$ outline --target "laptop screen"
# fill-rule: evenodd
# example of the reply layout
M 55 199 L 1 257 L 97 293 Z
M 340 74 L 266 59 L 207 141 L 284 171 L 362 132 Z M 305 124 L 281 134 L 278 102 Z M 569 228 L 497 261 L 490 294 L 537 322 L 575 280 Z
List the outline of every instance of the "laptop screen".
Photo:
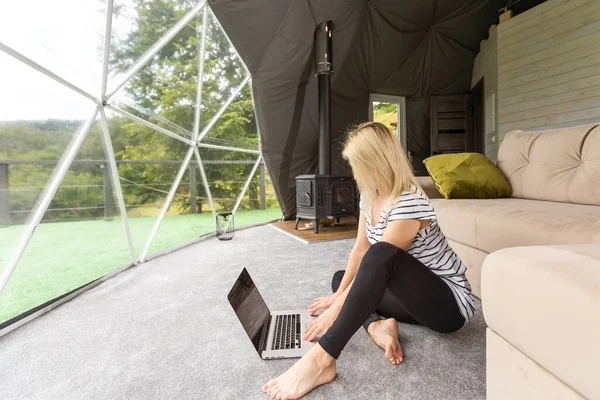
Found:
M 245 267 L 228 295 L 228 299 L 242 325 L 260 356 L 260 341 L 264 330 L 268 329 L 268 323 L 270 312 L 266 304 L 248 273 Z

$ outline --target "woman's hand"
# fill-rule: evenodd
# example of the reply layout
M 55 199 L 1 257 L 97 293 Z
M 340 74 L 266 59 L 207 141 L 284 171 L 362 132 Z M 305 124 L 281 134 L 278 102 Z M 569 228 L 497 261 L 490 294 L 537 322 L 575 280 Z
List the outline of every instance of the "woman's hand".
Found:
M 304 339 L 307 341 L 312 341 L 316 336 L 320 334 L 324 334 L 332 325 L 339 315 L 339 311 L 332 307 L 330 307 L 310 323 L 305 333 Z
M 329 296 L 317 298 L 315 299 L 313 304 L 308 308 L 309 315 L 313 315 L 318 311 L 322 309 L 326 309 L 330 307 L 335 301 L 337 299 L 338 295 L 339 294 L 335 293 Z

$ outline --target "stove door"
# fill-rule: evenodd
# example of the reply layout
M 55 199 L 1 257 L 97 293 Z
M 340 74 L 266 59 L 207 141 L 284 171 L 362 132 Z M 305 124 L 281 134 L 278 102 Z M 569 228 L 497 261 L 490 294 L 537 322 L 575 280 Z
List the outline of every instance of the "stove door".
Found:
M 296 185 L 297 207 L 312 207 L 313 203 L 313 188 L 312 181 L 308 180 L 297 180 Z
M 355 190 L 354 183 L 350 180 L 344 180 L 331 183 L 330 188 L 330 215 L 334 216 L 339 215 L 351 214 L 355 213 Z

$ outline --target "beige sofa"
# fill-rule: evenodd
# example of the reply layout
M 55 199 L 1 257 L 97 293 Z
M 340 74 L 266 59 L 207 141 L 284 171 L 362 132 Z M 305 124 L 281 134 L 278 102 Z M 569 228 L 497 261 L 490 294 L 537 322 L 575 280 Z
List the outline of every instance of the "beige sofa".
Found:
M 533 132 L 513 131 L 507 134 L 500 147 L 497 164 L 512 185 L 514 195 L 510 198 L 478 200 L 447 200 L 442 198 L 429 178 L 419 178 L 419 183 L 431 198 L 441 227 L 452 247 L 467 266 L 467 276 L 477 296 L 481 296 L 481 270 L 485 257 L 494 251 L 518 246 L 553 245 L 588 243 L 600 243 L 600 125 L 588 125 L 570 128 Z
M 527 400 L 534 399 L 547 400 L 600 399 L 600 271 L 600 245 L 596 244 L 558 246 L 520 247 L 501 250 L 493 253 L 484 262 L 482 282 L 482 306 L 487 325 L 486 368 L 487 400 Z
M 483 311 L 487 325 L 487 400 L 552 399 L 600 399 L 600 246 L 600 125 L 586 126 L 527 133 L 516 131 L 508 133 L 499 150 L 498 165 L 513 187 L 513 198 L 484 200 L 442 200 L 431 180 L 421 179 L 420 183 L 432 199 L 441 227 L 455 250 L 468 267 L 467 274 L 476 295 L 482 298 Z

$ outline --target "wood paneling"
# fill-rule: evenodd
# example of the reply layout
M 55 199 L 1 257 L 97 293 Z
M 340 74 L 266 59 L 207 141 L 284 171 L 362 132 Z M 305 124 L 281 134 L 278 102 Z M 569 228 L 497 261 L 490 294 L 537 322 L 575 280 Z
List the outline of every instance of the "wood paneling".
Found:
M 588 93 L 595 94 L 596 86 L 600 86 L 600 75 L 593 75 L 593 76 L 548 86 L 538 89 L 532 89 L 524 93 L 499 99 L 499 105 L 503 107 L 504 112 L 509 113 L 520 110 L 533 108 L 545 105 L 545 101 L 550 101 L 546 104 L 556 104 L 555 98 L 560 99 L 556 102 L 560 103 L 561 96 L 565 96 L 565 99 L 574 99 L 574 95 L 582 92 L 582 98 L 592 96 L 583 95 L 583 93 Z
M 600 102 L 597 107 L 568 112 L 557 113 L 550 116 L 516 121 L 517 122 L 501 123 L 499 126 L 499 130 L 502 134 L 515 129 L 528 130 L 538 130 L 546 128 L 550 126 L 557 127 L 567 126 L 563 124 L 586 120 L 590 120 L 592 122 L 600 122 Z M 569 126 L 578 125 L 576 124 L 572 124 Z
M 473 118 L 472 100 L 470 95 L 450 95 L 446 96 L 432 96 L 430 101 L 431 135 L 431 150 L 432 154 L 457 152 L 474 151 L 473 146 Z
M 522 57 L 510 62 L 506 62 L 499 67 L 499 73 L 504 73 L 525 66 L 538 63 L 542 63 L 546 61 L 551 60 L 565 53 L 578 50 L 588 45 L 593 47 L 596 41 L 600 41 L 600 30 L 588 36 L 581 37 L 563 44 L 544 51 L 534 52 L 526 56 Z
M 502 89 L 502 99 L 517 95 L 522 95 L 539 89 L 555 87 L 557 85 L 564 83 L 571 82 L 575 80 L 598 76 L 598 65 L 594 65 L 589 67 L 584 68 L 573 71 L 568 71 L 560 75 L 555 76 L 550 79 L 547 79 L 530 82 L 530 83 L 508 89 Z
M 444 119 L 440 117 L 438 121 L 438 129 L 443 131 L 454 130 L 452 131 L 460 130 L 464 131 L 465 127 L 465 117 L 463 111 L 461 119 Z M 441 112 L 437 115 L 442 114 Z
M 520 87 L 525 84 L 532 82 L 543 82 L 545 79 L 567 74 L 573 71 L 589 67 L 598 67 L 600 64 L 600 50 L 597 46 L 588 49 L 595 52 L 579 58 L 570 61 L 567 57 L 562 57 L 555 59 L 554 63 L 542 64 L 535 66 L 532 71 L 525 71 L 525 66 L 515 73 L 512 78 L 499 75 L 499 90 L 508 89 L 514 87 Z
M 573 40 L 592 34 L 598 31 L 600 24 L 596 13 L 591 15 L 580 20 L 575 20 L 570 23 L 560 26 L 555 32 L 549 31 L 542 35 L 536 36 L 507 47 L 501 49 L 502 37 L 499 38 L 499 57 L 503 58 L 506 62 L 510 62 L 537 52 L 544 51 L 566 43 Z M 543 24 L 539 24 L 539 29 L 545 29 Z M 594 7 L 594 3 L 585 7 Z M 500 26 L 500 36 L 502 31 Z M 522 16 L 527 13 L 519 15 Z
M 502 41 L 499 45 L 499 54 L 503 55 L 504 52 L 508 53 L 527 48 L 527 43 L 534 43 L 538 44 L 550 40 L 554 40 L 558 37 L 563 38 L 562 34 L 573 33 L 573 31 L 586 26 L 593 22 L 597 21 L 598 12 L 590 12 L 588 7 L 589 3 L 587 3 L 571 9 L 566 13 L 554 17 L 545 21 L 541 24 L 519 32 L 509 37 L 504 36 Z
M 509 38 L 525 29 L 539 29 L 534 27 L 547 21 L 568 11 L 576 8 L 580 6 L 598 0 L 574 0 L 569 2 L 561 1 L 551 1 L 543 3 L 527 11 L 527 18 L 514 18 L 503 25 L 504 37 Z
M 550 0 L 498 26 L 498 135 L 500 140 L 512 129 L 532 130 L 563 127 L 600 121 L 600 0 Z
M 464 133 L 462 134 L 439 134 L 439 146 L 442 151 L 465 151 L 466 147 L 466 138 Z
M 498 148 L 497 132 L 498 82 L 498 59 L 497 36 L 498 29 L 494 29 L 487 40 L 479 54 L 475 58 L 471 83 L 473 89 L 481 79 L 484 78 L 484 154 L 493 161 L 496 160 Z M 493 110 L 489 109 L 490 105 L 493 105 Z M 486 120 L 494 117 L 494 121 Z M 494 97 L 494 101 L 489 100 Z

